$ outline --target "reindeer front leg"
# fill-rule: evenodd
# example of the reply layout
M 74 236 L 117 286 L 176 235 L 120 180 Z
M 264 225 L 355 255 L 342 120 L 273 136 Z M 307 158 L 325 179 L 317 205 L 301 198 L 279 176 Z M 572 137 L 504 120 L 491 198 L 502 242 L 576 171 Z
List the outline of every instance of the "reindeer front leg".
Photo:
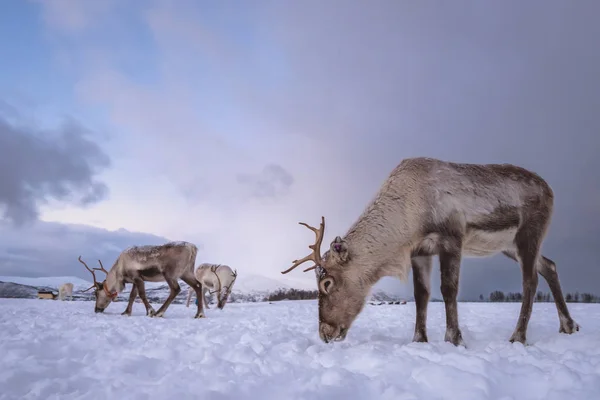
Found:
M 170 293 L 169 295 L 163 304 L 158 310 L 155 315 L 157 317 L 162 317 L 172 302 L 175 298 L 180 292 L 181 288 L 176 278 L 172 278 L 165 275 L 165 279 L 170 289 Z
M 453 344 L 456 346 L 465 345 L 463 340 L 461 331 L 459 327 L 457 305 L 457 300 L 459 281 L 459 275 L 461 259 L 461 246 L 460 239 L 449 238 L 444 250 L 439 253 L 441 276 L 441 291 L 445 305 L 446 319 L 446 328 L 445 341 Z
M 139 277 L 134 280 L 134 285 L 137 287 L 138 293 L 140 297 L 146 308 L 147 316 L 153 317 L 156 313 L 155 311 L 147 299 L 145 291 L 145 286 L 144 281 L 140 278 Z
M 210 309 L 209 305 L 210 301 L 210 299 L 211 298 L 207 297 L 207 293 L 209 293 L 209 291 L 207 287 L 203 286 L 202 293 L 203 291 L 204 300 L 204 304 L 207 309 Z
M 432 266 L 432 256 L 412 257 L 412 265 L 415 303 L 416 307 L 416 315 L 415 328 L 413 342 L 428 342 L 426 330 L 427 313 L 427 309 L 430 296 L 431 274 Z
M 129 298 L 128 304 L 125 310 L 121 315 L 124 315 L 131 316 L 133 303 L 137 297 L 138 293 L 137 284 L 133 283 L 131 291 Z
M 194 293 L 194 291 L 192 287 L 189 287 L 188 290 L 188 292 L 186 300 L 186 307 L 190 308 L 189 307 L 193 293 Z

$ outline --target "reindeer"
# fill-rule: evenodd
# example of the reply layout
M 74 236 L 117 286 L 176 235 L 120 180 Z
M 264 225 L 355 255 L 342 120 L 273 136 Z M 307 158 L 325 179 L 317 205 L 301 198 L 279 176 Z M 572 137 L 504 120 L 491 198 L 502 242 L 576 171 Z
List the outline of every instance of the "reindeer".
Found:
M 285 274 L 307 261 L 313 261 L 315 265 L 303 271 L 315 270 L 318 286 L 319 337 L 325 342 L 344 340 L 351 325 L 363 308 L 370 288 L 383 276 L 395 276 L 405 282 L 412 267 L 416 312 L 413 342 L 427 342 L 426 325 L 433 255 L 439 256 L 441 276 L 441 291 L 445 305 L 446 319 L 445 340 L 457 346 L 464 344 L 458 321 L 457 302 L 461 257 L 485 257 L 500 253 L 521 264 L 523 297 L 519 318 L 509 342 L 525 343 L 528 324 L 538 283 L 538 273 L 547 281 L 554 298 L 560 323 L 559 332 L 569 334 L 579 331 L 579 326 L 570 316 L 560 285 L 555 263 L 539 253 L 552 216 L 554 197 L 551 187 L 537 173 L 509 164 L 462 164 L 427 158 L 404 159 L 390 174 L 368 206 L 343 237 L 336 236 L 323 256 L 320 250 L 325 228 L 324 216 L 319 229 L 300 223 L 316 233 L 316 243 L 310 246 L 312 253 L 300 260 L 294 260 L 293 265 L 281 273 Z
M 58 296 L 61 301 L 65 299 L 65 297 L 69 296 L 69 300 L 73 300 L 72 299 L 73 284 L 69 282 L 61 285 L 60 284 L 59 291 L 59 296 Z
M 121 253 L 109 271 L 105 270 L 99 259 L 100 268 L 90 269 L 80 256 L 79 260 L 92 274 L 94 281 L 94 285 L 86 290 L 95 289 L 95 295 L 96 299 L 95 312 L 103 312 L 124 288 L 126 283 L 133 283 L 127 307 L 122 315 L 131 315 L 133 304 L 138 294 L 146 308 L 147 316 L 154 317 L 162 317 L 173 300 L 181 291 L 178 280 L 182 280 L 195 290 L 199 298 L 197 312 L 194 318 L 203 318 L 204 316 L 201 294 L 203 285 L 194 278 L 194 266 L 198 248 L 193 244 L 185 242 L 170 242 L 162 245 L 152 246 L 136 246 L 128 248 Z M 170 294 L 159 310 L 155 311 L 148 301 L 145 292 L 145 282 L 163 282 L 167 283 L 170 289 Z M 103 272 L 107 275 L 104 281 L 98 283 L 94 271 L 98 270 Z
M 217 293 L 217 307 L 222 310 L 225 306 L 234 284 L 237 277 L 237 270 L 233 271 L 228 265 L 203 263 L 198 266 L 195 272 L 195 276 L 197 281 L 202 283 L 203 287 L 203 295 L 210 294 Z M 193 292 L 189 288 L 186 306 L 189 306 Z M 205 297 L 206 308 L 209 308 L 208 303 L 210 302 Z

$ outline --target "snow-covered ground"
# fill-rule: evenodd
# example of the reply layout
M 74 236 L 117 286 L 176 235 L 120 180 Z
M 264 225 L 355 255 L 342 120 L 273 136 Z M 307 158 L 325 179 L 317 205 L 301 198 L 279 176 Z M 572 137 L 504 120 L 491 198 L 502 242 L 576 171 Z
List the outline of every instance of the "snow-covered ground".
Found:
M 173 304 L 162 320 L 145 317 L 143 304 L 135 303 L 133 317 L 120 316 L 126 302 L 113 303 L 104 314 L 93 314 L 93 303 L 20 299 L 0 299 L 0 399 L 262 399 L 395 399 L 519 400 L 600 399 L 600 304 L 570 304 L 570 310 L 583 329 L 571 336 L 558 333 L 558 320 L 553 303 L 535 303 L 526 346 L 508 343 L 521 304 L 459 303 L 459 315 L 468 348 L 457 348 L 443 342 L 445 317 L 443 303 L 431 303 L 429 311 L 429 344 L 411 343 L 414 323 L 414 304 L 400 305 L 366 306 L 343 343 L 323 344 L 317 336 L 317 310 L 315 301 L 293 301 L 273 303 L 228 304 L 224 310 L 208 309 L 206 319 L 193 320 L 194 308 Z

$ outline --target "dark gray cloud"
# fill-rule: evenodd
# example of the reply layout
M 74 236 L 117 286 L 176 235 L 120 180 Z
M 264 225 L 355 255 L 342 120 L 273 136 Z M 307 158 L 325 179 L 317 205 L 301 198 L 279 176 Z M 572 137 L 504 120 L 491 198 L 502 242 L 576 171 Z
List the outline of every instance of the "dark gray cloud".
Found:
M 561 1 L 516 2 L 512 1 L 443 5 L 430 2 L 337 2 L 317 3 L 309 2 L 279 4 L 265 10 L 265 17 L 277 17 L 263 29 L 278 41 L 289 67 L 286 90 L 272 93 L 271 101 L 265 101 L 262 93 L 256 92 L 251 107 L 264 107 L 265 115 L 278 116 L 282 131 L 287 126 L 314 136 L 334 155 L 343 158 L 354 181 L 346 190 L 365 205 L 392 168 L 405 157 L 426 155 L 459 162 L 514 163 L 539 172 L 553 187 L 556 197 L 554 218 L 543 253 L 556 261 L 564 289 L 599 292 L 600 273 L 593 250 L 600 233 L 599 181 L 600 151 L 600 48 L 597 44 L 600 28 L 596 17 L 600 12 L 600 3 L 596 1 L 578 1 L 567 6 Z M 521 274 L 518 265 L 502 256 L 489 259 L 465 260 L 461 281 L 461 296 L 471 297 L 497 289 L 521 291 Z M 439 276 L 434 273 L 434 291 L 439 296 Z M 357 214 L 347 219 L 348 227 Z
M 83 206 L 97 202 L 105 198 L 108 192 L 107 186 L 96 179 L 96 175 L 110 164 L 109 158 L 96 143 L 89 139 L 89 132 L 75 121 L 67 120 L 58 130 L 47 130 L 23 122 L 14 108 L 4 103 L 0 107 L 0 217 L 19 225 L 34 221 L 38 218 L 39 206 L 49 200 L 53 200 Z
M 555 212 L 543 253 L 556 261 L 564 290 L 599 291 L 600 273 L 594 252 L 600 225 L 600 188 L 598 182 L 600 138 L 600 48 L 599 2 L 595 0 L 568 2 L 556 0 L 449 3 L 391 1 L 369 2 L 345 0 L 320 1 L 308 0 L 300 2 L 268 2 L 211 8 L 210 12 L 185 1 L 176 7 L 161 2 L 148 16 L 167 71 L 164 86 L 184 87 L 201 97 L 200 104 L 215 104 L 215 98 L 225 99 L 217 114 L 211 107 L 199 107 L 186 97 L 162 96 L 160 100 L 129 95 L 137 85 L 124 86 L 119 79 L 112 90 L 105 90 L 110 80 L 100 80 L 88 90 L 120 116 L 127 115 L 130 107 L 138 112 L 144 136 L 154 129 L 170 143 L 174 137 L 190 149 L 190 139 L 203 129 L 186 116 L 238 121 L 255 158 L 272 158 L 295 178 L 289 203 L 281 207 L 248 208 L 237 214 L 226 212 L 231 205 L 223 202 L 210 206 L 230 219 L 212 225 L 227 227 L 212 236 L 215 247 L 235 231 L 248 243 L 242 257 L 263 262 L 265 241 L 275 250 L 271 261 L 257 263 L 276 275 L 291 253 L 306 247 L 295 220 L 317 221 L 321 214 L 328 219 L 326 242 L 349 227 L 392 169 L 405 157 L 425 155 L 460 162 L 510 162 L 532 169 L 548 180 L 556 194 Z M 490 259 L 465 260 L 461 280 L 461 298 L 473 297 L 498 289 L 520 291 L 520 270 L 514 262 L 499 255 Z M 246 172 L 237 180 L 257 196 L 273 193 L 286 185 Z M 238 153 L 227 159 L 220 148 L 208 154 L 220 162 L 213 179 L 222 181 L 223 167 L 246 162 Z M 267 220 L 260 235 L 256 235 L 256 213 Z M 165 109 L 161 125 L 146 116 L 156 114 Z M 434 275 L 434 295 L 439 297 L 439 273 Z M 113 99 L 131 98 L 131 104 L 121 105 Z M 208 187 L 218 193 L 230 193 L 217 185 Z M 188 79 L 191 75 L 205 77 L 202 81 Z M 394 283 L 399 291 L 411 288 Z M 259 236 L 261 244 L 246 239 Z M 175 114 L 189 106 L 191 111 Z
M 76 259 L 81 255 L 84 260 L 95 265 L 97 259 L 101 259 L 108 270 L 121 251 L 132 245 L 159 244 L 166 242 L 167 238 L 145 233 L 131 232 L 124 229 L 116 231 L 110 231 L 83 225 L 74 225 L 37 221 L 19 229 L 15 229 L 7 223 L 0 224 L 0 276 L 16 276 L 27 277 L 50 276 L 75 276 L 89 280 L 89 274 Z
M 236 178 L 238 182 L 248 188 L 251 196 L 259 198 L 272 198 L 287 194 L 294 181 L 293 176 L 285 169 L 281 165 L 275 164 L 268 164 L 258 173 L 239 173 Z

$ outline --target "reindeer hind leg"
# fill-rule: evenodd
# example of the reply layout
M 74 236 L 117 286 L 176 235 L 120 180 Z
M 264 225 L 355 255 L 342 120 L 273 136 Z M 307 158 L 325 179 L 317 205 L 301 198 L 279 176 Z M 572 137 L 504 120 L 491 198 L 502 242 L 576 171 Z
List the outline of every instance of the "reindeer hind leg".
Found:
M 516 256 L 520 263 L 522 274 L 523 295 L 521 308 L 517 324 L 513 333 L 510 339 L 511 343 L 516 341 L 526 345 L 526 334 L 533 307 L 534 300 L 538 285 L 538 271 L 537 266 L 540 256 L 539 252 L 542 240 L 547 226 L 548 218 L 544 218 L 541 213 L 538 213 L 535 219 L 527 221 L 520 227 L 515 236 Z
M 536 264 L 536 270 L 544 279 L 547 283 L 551 291 L 558 313 L 560 324 L 559 332 L 562 333 L 572 334 L 580 329 L 579 325 L 571 317 L 566 303 L 564 298 L 555 264 L 551 259 L 547 258 L 540 254 L 540 255 Z M 503 254 L 514 261 L 518 262 L 519 261 L 514 251 L 504 251 Z
M 541 255 L 540 256 L 536 266 L 539 273 L 547 282 L 555 302 L 560 322 L 559 332 L 562 333 L 571 334 L 579 330 L 579 326 L 571 317 L 562 292 L 555 263 L 551 260 Z

